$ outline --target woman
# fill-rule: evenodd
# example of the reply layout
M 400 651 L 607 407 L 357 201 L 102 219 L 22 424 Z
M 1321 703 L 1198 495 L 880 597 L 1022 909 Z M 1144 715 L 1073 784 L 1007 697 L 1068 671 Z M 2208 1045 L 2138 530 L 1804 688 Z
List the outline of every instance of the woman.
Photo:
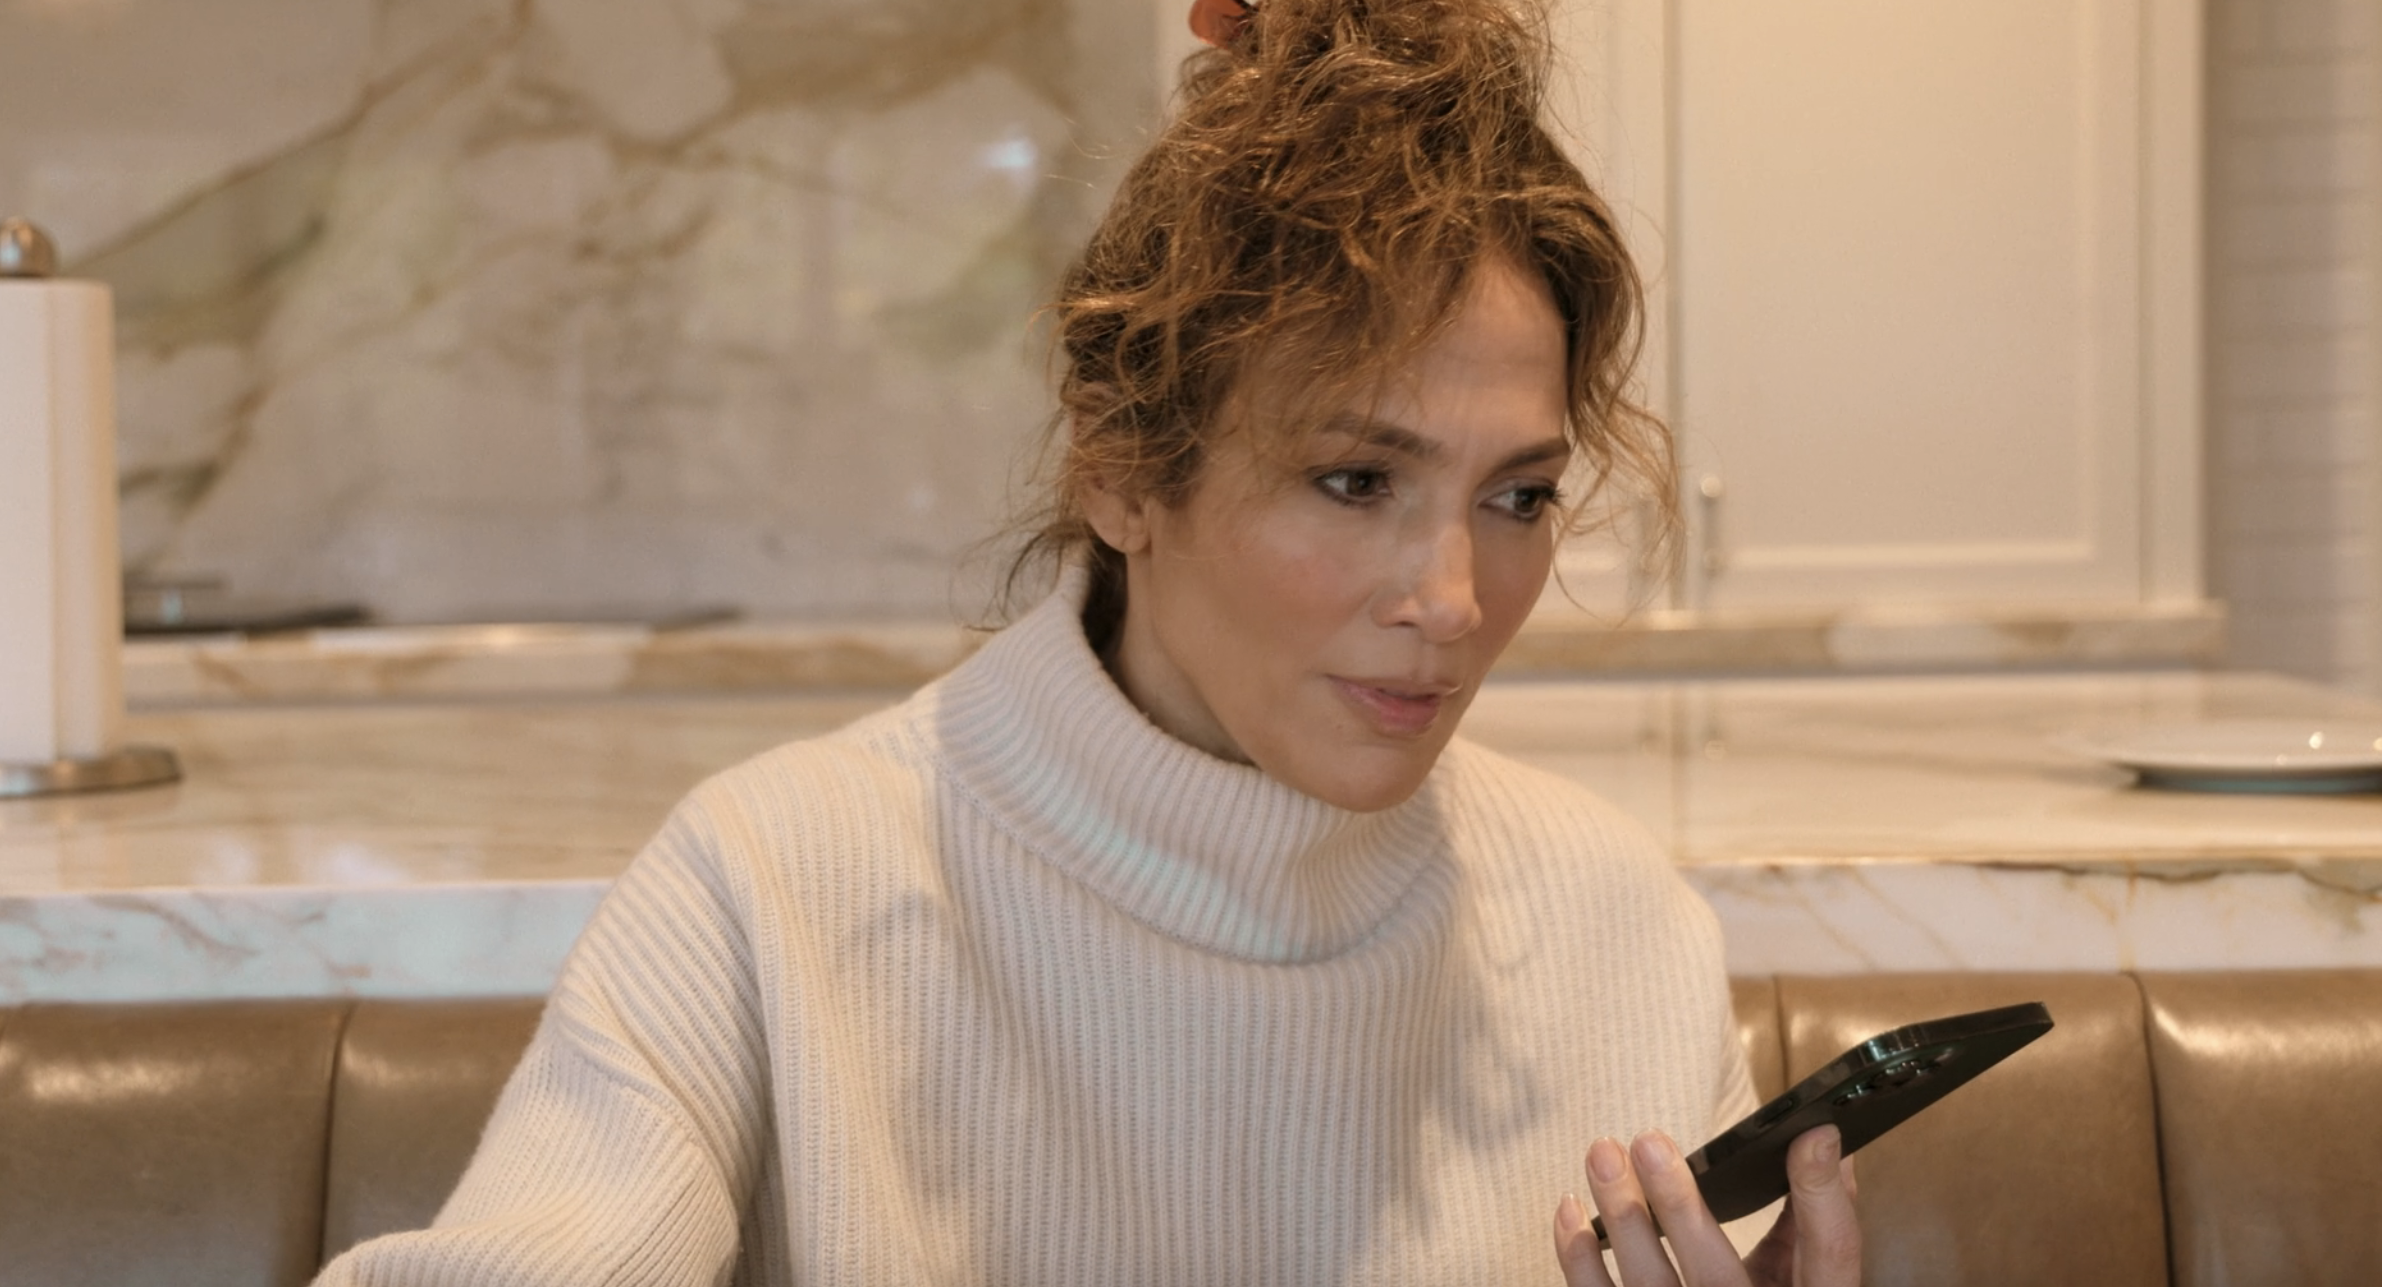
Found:
M 369 1242 L 325 1270 L 325 1283 L 1240 1283 L 1529 1281 L 1550 1276 L 1542 1203 L 1574 1183 L 1582 1141 L 1623 1284 L 1857 1283 L 1858 1237 L 1832 1135 L 1798 1142 L 1794 1208 L 1745 1265 L 1698 1200 L 1670 1139 L 1699 1139 L 1753 1107 L 1711 917 L 1641 830 L 1580 789 L 1453 739 L 1456 724 L 1548 577 L 1567 471 L 1665 476 L 1665 440 L 1624 398 L 1636 278 L 1601 203 L 1536 122 L 1542 45 L 1497 0 L 1230 0 L 1197 16 L 1221 47 L 1195 64 L 1179 114 L 1136 167 L 1060 295 L 1062 468 L 1032 549 L 1063 564 L 1056 592 L 911 702 L 827 738 L 783 747 L 699 787 L 621 879 L 575 950 L 467 1174 L 431 1230 Z M 1611 1282 L 1576 1197 L 1555 1204 L 1555 1263 L 1572 1284 Z

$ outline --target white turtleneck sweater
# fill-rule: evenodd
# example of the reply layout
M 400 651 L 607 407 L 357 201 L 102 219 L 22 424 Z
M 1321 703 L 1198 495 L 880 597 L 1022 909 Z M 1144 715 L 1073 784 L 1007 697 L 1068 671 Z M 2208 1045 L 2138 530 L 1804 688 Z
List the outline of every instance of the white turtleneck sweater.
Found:
M 431 1229 L 366 1242 L 325 1269 L 322 1284 L 1128 1284 L 1531 1283 L 1557 1280 L 1549 1223 L 1592 1138 L 1661 1127 L 1690 1147 L 1754 1106 L 1733 1025 L 1715 920 L 1638 827 L 1580 788 L 1457 739 L 1413 799 L 1377 814 L 1346 813 L 1154 728 L 1113 684 L 1083 638 L 1077 576 L 1049 601 L 907 703 L 830 736 L 773 750 L 698 787 L 616 884 L 576 947 L 465 1176 Z

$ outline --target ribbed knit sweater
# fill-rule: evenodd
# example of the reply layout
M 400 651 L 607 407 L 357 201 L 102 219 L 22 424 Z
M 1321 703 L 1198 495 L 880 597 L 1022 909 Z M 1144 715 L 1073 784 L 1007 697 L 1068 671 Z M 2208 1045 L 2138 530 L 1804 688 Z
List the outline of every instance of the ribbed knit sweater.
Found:
M 1380 813 L 1348 813 L 1174 739 L 1150 724 L 1111 681 L 1082 634 L 1080 576 L 912 700 L 828 737 L 783 746 L 698 787 L 624 874 L 575 948 L 465 1177 L 430 1229 L 368 1241 L 324 1270 L 323 1284 L 1114 1284 L 1537 1283 L 1557 1280 L 1549 1223 L 1592 1138 L 1662 1127 L 1689 1147 L 1752 1106 L 1712 917 L 1643 831 L 1581 788 L 1456 739 L 1414 797 Z

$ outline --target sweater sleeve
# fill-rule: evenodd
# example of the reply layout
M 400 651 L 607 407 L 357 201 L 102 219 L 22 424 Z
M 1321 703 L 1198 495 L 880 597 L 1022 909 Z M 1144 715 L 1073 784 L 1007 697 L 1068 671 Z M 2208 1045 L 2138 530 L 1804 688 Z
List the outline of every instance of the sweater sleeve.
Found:
M 734 1272 L 744 1213 L 760 1166 L 767 1120 L 764 1041 L 748 939 L 716 840 L 697 802 L 688 802 L 615 884 L 571 954 L 530 1046 L 503 1092 L 465 1176 L 430 1228 L 364 1242 L 324 1268 L 317 1287 L 409 1287 L 432 1284 L 717 1284 Z

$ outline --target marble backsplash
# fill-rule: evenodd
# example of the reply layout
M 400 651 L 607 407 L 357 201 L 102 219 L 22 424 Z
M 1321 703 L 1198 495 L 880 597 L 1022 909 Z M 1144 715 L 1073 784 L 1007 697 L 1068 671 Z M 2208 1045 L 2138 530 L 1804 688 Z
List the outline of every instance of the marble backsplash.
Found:
M 990 530 L 1049 404 L 1032 314 L 1096 213 L 1157 106 L 1154 10 L 1111 0 L 0 0 L 0 209 L 33 216 L 57 235 L 71 271 L 117 291 L 125 548 L 129 569 L 154 577 L 218 576 L 239 593 L 358 599 L 393 621 L 614 605 L 729 603 L 769 617 L 942 615 L 973 598 L 952 568 Z

